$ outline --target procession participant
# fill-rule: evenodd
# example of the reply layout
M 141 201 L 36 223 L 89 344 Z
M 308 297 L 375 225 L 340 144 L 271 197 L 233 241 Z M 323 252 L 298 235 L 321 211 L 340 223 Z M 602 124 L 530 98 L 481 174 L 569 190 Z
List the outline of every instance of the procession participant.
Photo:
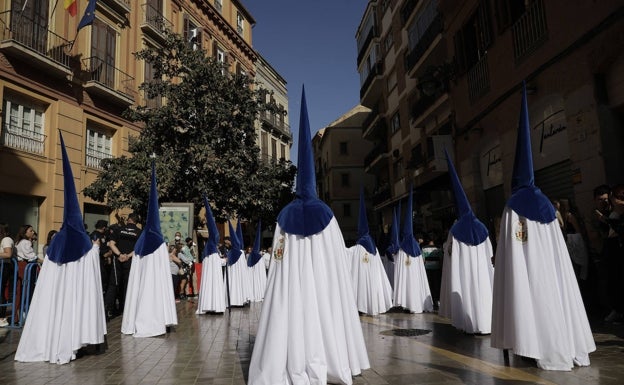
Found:
M 317 197 L 309 124 L 304 91 L 302 91 L 298 150 L 298 164 L 295 200 L 282 209 L 278 216 L 273 243 L 274 256 L 269 269 L 268 281 L 249 369 L 249 385 L 301 383 L 330 383 L 352 384 L 352 375 L 357 375 L 370 366 L 347 267 L 347 257 L 341 230 L 330 208 Z
M 533 167 L 526 88 L 523 82 L 521 107 L 512 180 L 512 194 L 503 211 L 497 249 L 493 290 L 492 347 L 512 350 L 515 354 L 536 359 L 538 367 L 548 370 L 571 370 L 574 365 L 589 366 L 589 353 L 595 350 L 595 345 L 568 251 L 551 202 L 534 183 Z

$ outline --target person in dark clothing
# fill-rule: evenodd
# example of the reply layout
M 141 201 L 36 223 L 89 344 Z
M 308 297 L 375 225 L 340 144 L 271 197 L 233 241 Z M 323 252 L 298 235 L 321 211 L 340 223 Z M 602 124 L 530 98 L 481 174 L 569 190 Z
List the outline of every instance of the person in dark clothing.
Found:
M 138 215 L 134 213 L 129 214 L 125 224 L 115 228 L 111 233 L 108 246 L 112 252 L 112 257 L 113 263 L 111 277 L 104 300 L 108 319 L 117 314 L 123 313 L 125 298 L 132 260 L 134 253 L 134 247 L 141 233 L 137 225 L 138 221 Z M 120 300 L 117 308 L 116 304 L 116 300 Z
M 100 269 L 102 281 L 102 285 L 103 293 L 106 293 L 112 266 L 112 252 L 108 244 L 108 222 L 105 220 L 98 220 L 95 225 L 95 230 L 90 235 L 92 240 L 97 238 L 100 242 Z

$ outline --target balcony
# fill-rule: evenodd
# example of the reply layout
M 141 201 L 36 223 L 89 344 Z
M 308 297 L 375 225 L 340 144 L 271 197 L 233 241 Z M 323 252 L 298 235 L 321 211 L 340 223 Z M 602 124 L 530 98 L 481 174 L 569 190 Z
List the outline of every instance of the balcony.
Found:
M 373 84 L 382 77 L 383 73 L 383 62 L 379 61 L 372 67 L 367 77 L 363 83 L 360 89 L 360 96 L 361 104 L 365 106 L 369 106 L 374 100 L 378 100 L 381 95 L 381 87 L 373 87 Z
M 91 148 L 86 148 L 86 155 L 85 164 L 87 167 L 94 168 L 100 170 L 102 169 L 101 160 L 106 159 L 112 158 L 111 154 L 99 151 Z
M 433 93 L 429 94 L 425 92 L 420 92 L 420 98 L 415 102 L 411 105 L 410 112 L 410 117 L 412 121 L 416 121 L 431 107 L 443 96 L 448 93 L 449 89 L 448 81 L 439 82 L 439 87 L 435 89 Z
M 381 185 L 373 192 L 372 197 L 372 202 L 373 206 L 378 206 L 389 200 L 391 197 L 391 190 L 390 185 L 386 182 Z
M 367 51 L 367 49 L 373 39 L 380 36 L 379 35 L 378 28 L 374 25 L 370 30 L 367 36 L 358 53 L 357 60 L 357 64 L 359 65 L 364 57 L 364 55 Z
M 135 90 L 134 83 L 134 78 L 114 66 L 113 63 L 109 63 L 98 57 L 91 57 L 83 59 L 83 64 L 86 68 L 87 76 L 86 82 L 84 87 L 89 92 L 104 98 L 112 98 L 119 103 L 129 105 L 134 104 L 134 94 Z
M 365 171 L 369 172 L 375 169 L 380 163 L 380 161 L 389 157 L 388 148 L 386 143 L 382 142 L 377 144 L 364 158 L 364 163 Z
M 543 0 L 536 0 L 528 7 L 526 11 L 512 26 L 512 36 L 515 62 L 520 61 L 541 46 L 548 38 L 548 33 Z
M 441 16 L 439 13 L 427 28 L 421 38 L 409 52 L 406 58 L 406 68 L 408 73 L 413 76 L 412 71 L 417 67 L 416 65 L 423 57 L 427 50 L 441 33 L 443 28 Z
M 8 124 L 4 124 L 1 137 L 3 146 L 39 155 L 44 155 L 45 134 L 28 130 Z
M 164 38 L 163 32 L 166 30 L 173 30 L 173 24 L 163 16 L 162 12 L 153 6 L 147 3 L 146 3 L 141 6 L 143 10 L 144 18 L 143 22 L 141 25 L 141 30 L 146 34 L 158 39 L 162 41 Z
M 131 12 L 131 4 L 130 0 L 99 0 L 103 3 L 107 5 L 113 10 L 118 13 L 118 14 L 123 15 L 127 14 Z
M 0 12 L 0 26 L 1 30 L 0 49 L 7 54 L 21 59 L 51 75 L 64 77 L 72 74 L 69 64 L 71 58 L 67 53 L 71 48 L 71 42 L 49 30 L 47 26 L 41 25 L 17 11 L 11 11 Z
M 489 70 L 487 56 L 486 52 L 479 60 L 467 73 L 467 78 L 469 94 L 469 98 L 471 103 L 489 92 L 490 87 Z
M 278 119 L 278 115 L 269 111 L 265 111 L 260 114 L 261 121 L 266 125 L 267 125 L 289 138 L 292 138 L 292 134 L 291 134 L 289 125 L 285 122 L 285 118 Z

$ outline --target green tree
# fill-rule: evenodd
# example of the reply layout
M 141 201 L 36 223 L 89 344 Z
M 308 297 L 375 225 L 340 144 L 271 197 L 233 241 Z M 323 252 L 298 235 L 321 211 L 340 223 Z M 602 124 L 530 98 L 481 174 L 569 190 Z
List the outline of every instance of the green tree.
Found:
M 202 194 L 206 194 L 216 208 L 214 214 L 221 220 L 234 215 L 252 219 L 260 218 L 271 224 L 284 203 L 292 199 L 292 190 L 296 168 L 288 160 L 267 164 L 260 162 L 254 123 L 260 112 L 267 109 L 277 112 L 277 106 L 265 103 L 260 88 L 251 89 L 251 81 L 247 76 L 229 74 L 221 64 L 201 50 L 195 50 L 179 35 L 167 31 L 166 40 L 162 47 L 145 49 L 135 54 L 137 59 L 144 60 L 154 68 L 154 79 L 145 82 L 138 88 L 149 98 L 165 97 L 166 102 L 161 107 L 135 106 L 125 111 L 125 117 L 132 121 L 141 122 L 144 127 L 139 135 L 129 139 L 129 155 L 102 161 L 102 170 L 95 181 L 84 190 L 85 195 L 97 201 L 104 202 L 113 209 L 128 207 L 145 214 L 148 200 L 151 157 L 155 159 L 158 178 L 159 197 L 161 202 L 194 202 L 197 212 L 203 204 Z

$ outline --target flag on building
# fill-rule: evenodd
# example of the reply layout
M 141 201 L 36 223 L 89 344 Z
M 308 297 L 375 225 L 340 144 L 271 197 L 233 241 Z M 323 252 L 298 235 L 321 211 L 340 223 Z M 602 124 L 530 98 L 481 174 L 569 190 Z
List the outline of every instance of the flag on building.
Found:
M 78 31 L 84 27 L 85 27 L 94 23 L 95 17 L 96 6 L 97 0 L 89 0 L 84 14 L 79 23 L 77 30 Z M 64 0 L 67 1 L 72 1 L 70 0 Z
M 76 15 L 77 13 L 77 0 L 64 0 L 64 9 L 67 10 L 72 17 Z

